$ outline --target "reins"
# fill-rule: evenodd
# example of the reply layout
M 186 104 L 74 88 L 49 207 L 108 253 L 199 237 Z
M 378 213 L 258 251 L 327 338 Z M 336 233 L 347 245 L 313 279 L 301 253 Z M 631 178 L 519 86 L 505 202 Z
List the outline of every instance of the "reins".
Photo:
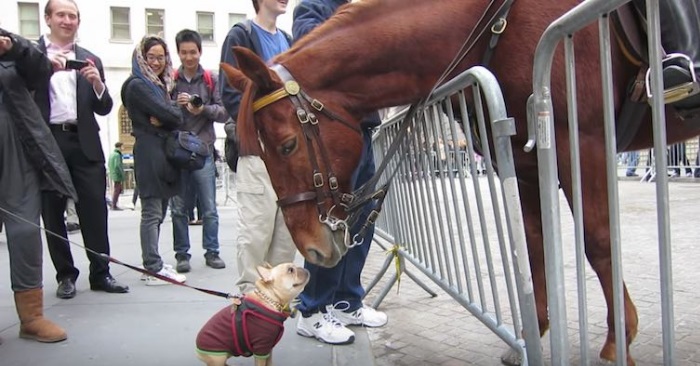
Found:
M 193 286 L 188 285 L 174 280 L 168 277 L 147 270 L 121 261 L 106 254 L 97 252 L 80 244 L 74 242 L 65 237 L 64 237 L 30 221 L 0 206 L 0 211 L 5 213 L 18 220 L 40 229 L 42 231 L 60 239 L 64 240 L 68 243 L 81 248 L 89 252 L 98 256 L 104 260 L 110 262 L 117 264 L 146 275 L 154 277 L 167 282 L 173 284 L 189 288 L 211 295 L 228 299 L 240 297 L 237 295 L 232 295 L 229 293 Z

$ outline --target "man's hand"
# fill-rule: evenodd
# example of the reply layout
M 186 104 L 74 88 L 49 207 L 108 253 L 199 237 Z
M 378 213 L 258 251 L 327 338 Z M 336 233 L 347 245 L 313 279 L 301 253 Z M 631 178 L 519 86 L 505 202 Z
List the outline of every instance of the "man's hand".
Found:
M 186 109 L 193 115 L 198 115 L 202 113 L 204 109 L 204 105 L 198 106 L 200 107 L 195 107 L 190 103 L 188 102 L 186 105 Z
M 93 61 L 89 59 L 85 60 L 89 63 L 89 66 L 83 68 L 79 71 L 82 76 L 88 80 L 99 95 L 104 89 L 104 85 L 102 82 L 100 74 Z
M 66 54 L 58 53 L 52 56 L 48 57 L 52 65 L 54 71 L 60 71 L 65 70 L 65 66 L 67 58 L 65 55 Z
M 151 116 L 149 119 L 150 123 L 154 126 L 157 127 L 161 127 L 162 125 L 162 123 L 155 117 Z
M 4 36 L 0 36 L 0 56 L 1 56 L 8 52 L 12 49 L 13 45 L 12 39 L 10 37 Z

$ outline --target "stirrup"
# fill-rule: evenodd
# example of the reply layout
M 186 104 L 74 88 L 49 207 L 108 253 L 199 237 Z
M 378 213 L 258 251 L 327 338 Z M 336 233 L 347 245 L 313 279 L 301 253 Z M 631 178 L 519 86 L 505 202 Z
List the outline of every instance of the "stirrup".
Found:
M 688 80 L 664 89 L 664 103 L 669 104 L 674 103 L 699 93 L 700 91 L 700 85 L 698 82 L 695 71 L 693 62 L 687 55 L 679 53 L 670 53 L 662 61 L 662 65 L 665 65 L 671 61 L 682 61 L 677 64 L 688 65 L 687 71 L 683 66 L 672 65 L 666 66 L 662 66 L 665 71 L 669 67 L 674 67 L 679 69 L 683 73 L 687 72 L 689 76 Z M 651 101 L 652 95 L 650 88 L 650 69 L 646 71 L 645 83 L 647 98 Z

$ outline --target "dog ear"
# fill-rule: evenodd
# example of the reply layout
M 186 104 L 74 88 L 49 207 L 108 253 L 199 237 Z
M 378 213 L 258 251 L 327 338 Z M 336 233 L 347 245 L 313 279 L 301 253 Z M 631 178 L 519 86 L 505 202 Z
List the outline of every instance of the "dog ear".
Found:
M 271 268 L 269 267 L 269 263 L 266 267 L 264 264 L 262 265 L 257 266 L 257 271 L 263 281 L 267 283 L 271 282 L 273 280 L 271 272 Z

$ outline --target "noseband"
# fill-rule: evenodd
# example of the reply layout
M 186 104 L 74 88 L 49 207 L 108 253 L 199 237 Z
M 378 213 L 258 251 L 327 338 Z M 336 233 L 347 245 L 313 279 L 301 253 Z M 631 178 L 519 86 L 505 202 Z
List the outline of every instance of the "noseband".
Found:
M 354 222 L 349 218 L 360 210 L 349 212 L 348 208 L 354 201 L 354 194 L 340 192 L 337 178 L 332 169 L 324 143 L 320 136 L 319 121 L 315 113 L 321 113 L 327 116 L 330 120 L 339 122 L 361 135 L 361 130 L 324 106 L 319 100 L 312 98 L 302 90 L 286 68 L 281 65 L 275 65 L 270 68 L 277 73 L 284 83 L 283 87 L 256 100 L 253 104 L 254 113 L 265 107 L 288 97 L 294 106 L 296 116 L 301 125 L 305 137 L 307 141 L 308 156 L 312 167 L 312 183 L 315 190 L 303 192 L 280 198 L 277 202 L 280 207 L 288 206 L 302 202 L 315 200 L 320 222 L 327 225 L 332 231 L 341 230 L 345 231 L 345 244 L 350 247 L 363 243 L 360 241 L 354 240 L 350 243 L 348 222 Z M 348 220 L 339 219 L 332 214 L 335 209 L 342 209 L 348 213 Z M 323 175 L 314 146 L 315 144 L 318 148 L 321 163 L 325 166 L 327 173 L 327 183 Z M 328 198 L 332 199 L 332 205 L 327 208 L 326 202 Z

